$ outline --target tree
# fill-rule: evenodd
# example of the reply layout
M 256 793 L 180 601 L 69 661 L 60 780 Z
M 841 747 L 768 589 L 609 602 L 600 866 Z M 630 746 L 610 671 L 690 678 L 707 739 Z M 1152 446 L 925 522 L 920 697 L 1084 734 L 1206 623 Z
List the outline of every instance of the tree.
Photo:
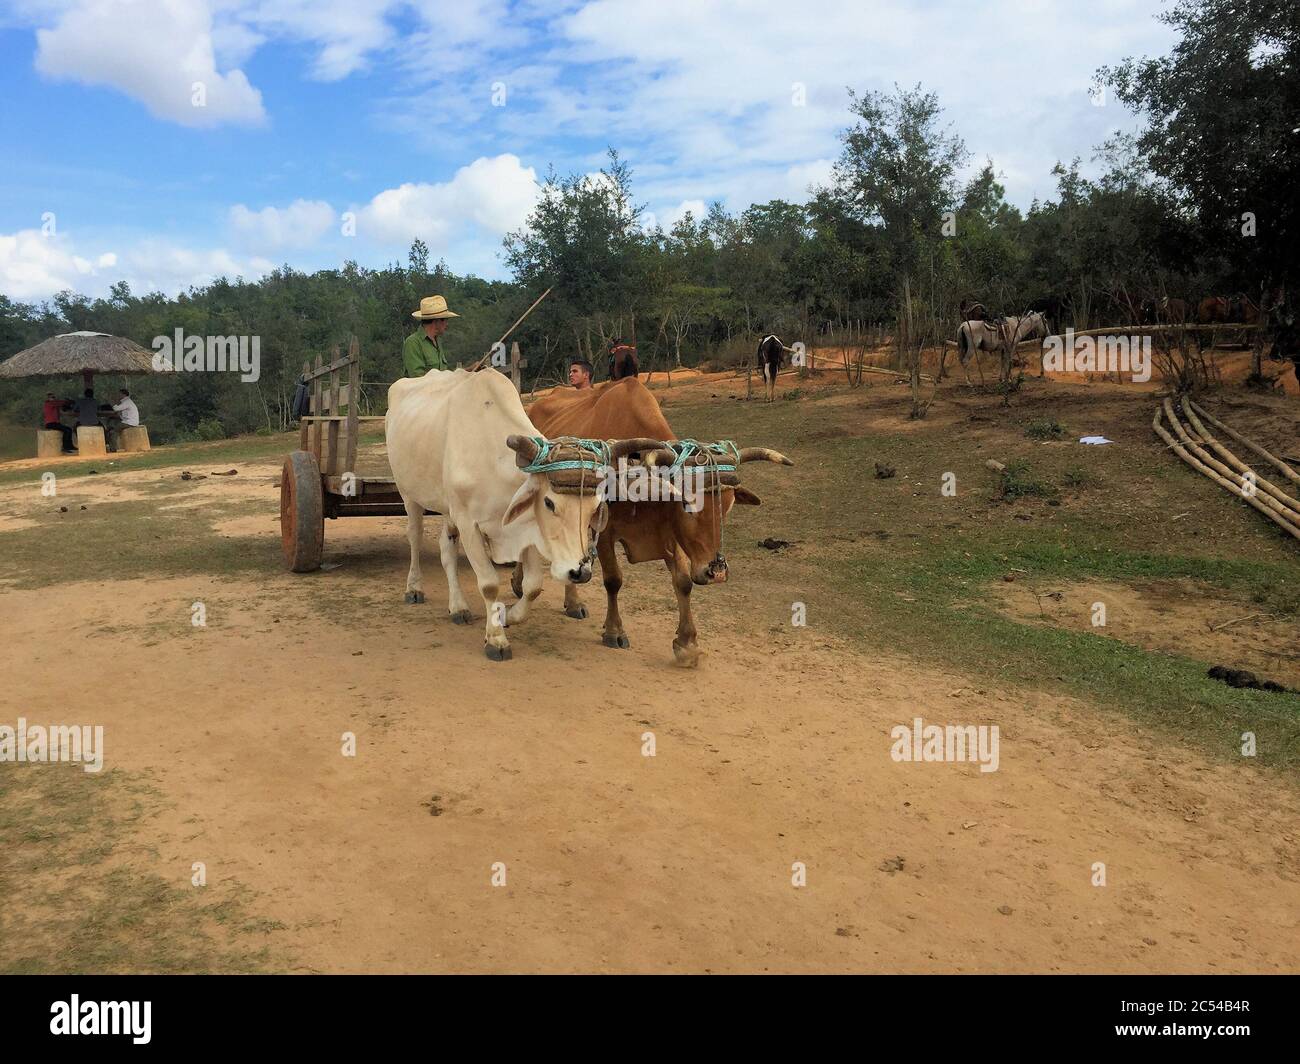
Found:
M 833 171 L 833 187 L 850 214 L 867 223 L 879 223 L 888 237 L 891 269 L 898 275 L 916 270 L 924 250 L 941 238 L 945 212 L 955 206 L 957 191 L 955 175 L 967 155 L 961 138 L 940 125 L 941 111 L 936 94 L 922 92 L 919 85 L 913 90 L 896 89 L 892 95 L 870 91 L 860 96 L 850 90 L 850 109 L 859 120 L 842 134 L 843 149 Z
M 1224 256 L 1243 286 L 1249 281 L 1295 284 L 1300 277 L 1298 207 L 1294 191 L 1300 164 L 1300 8 L 1291 0 L 1181 0 L 1159 18 L 1181 33 L 1169 56 L 1126 60 L 1118 66 L 1100 68 L 1097 77 L 1147 120 L 1136 144 L 1146 164 L 1197 219 L 1210 249 Z

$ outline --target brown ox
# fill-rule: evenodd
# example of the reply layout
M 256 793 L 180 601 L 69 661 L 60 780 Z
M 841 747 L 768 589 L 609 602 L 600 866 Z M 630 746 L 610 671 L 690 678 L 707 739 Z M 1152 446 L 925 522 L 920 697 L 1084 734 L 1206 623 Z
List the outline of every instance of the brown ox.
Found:
M 697 632 L 689 602 L 693 586 L 722 582 L 727 578 L 727 566 L 722 551 L 722 521 L 734 503 L 758 505 L 761 499 L 743 487 L 737 486 L 706 494 L 701 508 L 692 514 L 681 502 L 610 502 L 608 521 L 596 544 L 608 602 L 602 641 L 606 646 L 625 648 L 631 646 L 617 607 L 623 577 L 614 546 L 621 544 L 629 564 L 662 560 L 669 570 L 679 609 L 679 621 L 673 647 L 676 664 L 688 667 L 698 664 Z M 677 439 L 651 392 L 635 376 L 581 391 L 559 388 L 527 410 L 531 421 L 545 435 L 576 436 L 591 439 L 622 439 L 629 433 L 638 438 L 669 441 Z M 743 448 L 739 461 L 762 460 L 794 465 L 787 457 L 763 448 Z M 588 615 L 577 594 L 566 588 L 565 613 L 581 619 Z M 641 455 L 648 463 L 664 464 L 662 451 Z

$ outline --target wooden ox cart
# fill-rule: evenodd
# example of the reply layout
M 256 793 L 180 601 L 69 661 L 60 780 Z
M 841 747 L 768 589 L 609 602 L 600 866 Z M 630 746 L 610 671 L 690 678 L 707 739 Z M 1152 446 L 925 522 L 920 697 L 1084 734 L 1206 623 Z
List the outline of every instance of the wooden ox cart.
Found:
M 361 374 L 358 341 L 352 337 L 346 357 L 339 357 L 337 346 L 328 365 L 319 355 L 314 368 L 305 362 L 302 375 L 309 389 L 309 412 L 300 419 L 300 447 L 285 458 L 281 478 L 281 517 L 282 549 L 286 567 L 295 572 L 311 572 L 321 567 L 325 518 L 406 515 L 406 511 L 385 458 L 374 458 L 366 470 L 358 470 L 357 457 L 360 424 L 369 421 L 384 421 L 383 415 L 359 415 L 358 410 L 361 387 Z

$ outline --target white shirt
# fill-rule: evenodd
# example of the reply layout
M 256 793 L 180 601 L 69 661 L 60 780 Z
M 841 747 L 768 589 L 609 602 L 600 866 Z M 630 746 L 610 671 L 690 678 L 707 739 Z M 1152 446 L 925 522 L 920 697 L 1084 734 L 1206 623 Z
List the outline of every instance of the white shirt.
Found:
M 131 398 L 127 397 L 120 402 L 113 405 L 114 411 L 118 413 L 123 426 L 130 427 L 138 427 L 140 423 L 138 408 Z

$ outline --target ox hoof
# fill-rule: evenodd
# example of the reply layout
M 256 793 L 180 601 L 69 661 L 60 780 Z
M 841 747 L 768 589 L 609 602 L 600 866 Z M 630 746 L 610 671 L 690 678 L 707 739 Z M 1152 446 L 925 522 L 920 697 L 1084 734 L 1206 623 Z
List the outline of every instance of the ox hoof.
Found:
M 693 668 L 699 666 L 700 652 L 694 645 L 684 647 L 675 641 L 673 642 L 674 665 L 683 668 Z
M 486 658 L 493 661 L 504 661 L 511 660 L 512 656 L 512 652 L 510 646 L 500 647 L 490 644 L 485 644 L 484 653 Z
M 468 610 L 460 610 L 449 615 L 452 623 L 459 625 L 465 625 L 471 623 L 472 617 Z
M 425 594 L 421 591 L 406 591 L 404 598 L 405 604 L 421 604 L 425 602 Z
M 587 609 L 584 604 L 580 604 L 575 607 L 564 609 L 566 616 L 576 619 L 587 619 L 589 615 Z
M 602 634 L 602 644 L 607 647 L 625 649 L 630 648 L 630 639 L 624 634 L 620 634 L 616 636 L 608 634 Z

